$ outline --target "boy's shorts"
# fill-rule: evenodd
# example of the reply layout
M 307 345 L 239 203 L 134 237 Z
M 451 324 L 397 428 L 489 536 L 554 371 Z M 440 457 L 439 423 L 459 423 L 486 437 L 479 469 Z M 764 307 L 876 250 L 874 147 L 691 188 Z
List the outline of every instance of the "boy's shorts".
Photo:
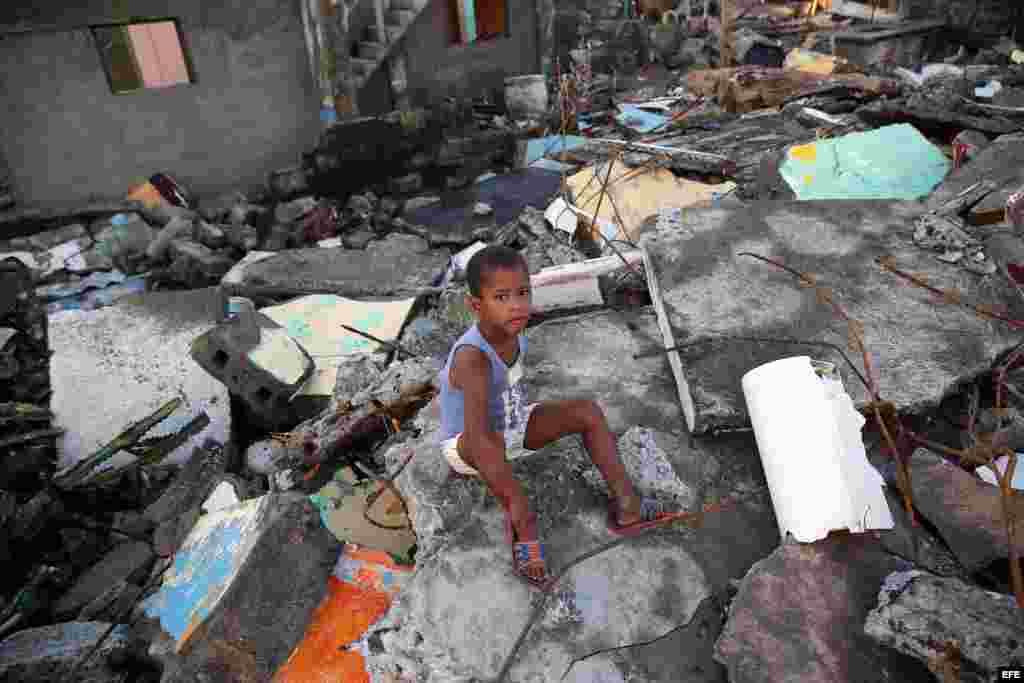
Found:
M 526 430 L 530 416 L 537 403 L 531 403 L 524 408 L 525 414 L 518 428 L 504 432 L 505 444 L 505 455 L 506 461 L 513 461 L 531 452 L 524 445 Z M 459 455 L 457 449 L 457 442 L 461 432 L 453 437 L 441 442 L 441 449 L 450 466 L 458 473 L 463 475 L 479 477 L 479 473 L 473 468 L 464 462 Z

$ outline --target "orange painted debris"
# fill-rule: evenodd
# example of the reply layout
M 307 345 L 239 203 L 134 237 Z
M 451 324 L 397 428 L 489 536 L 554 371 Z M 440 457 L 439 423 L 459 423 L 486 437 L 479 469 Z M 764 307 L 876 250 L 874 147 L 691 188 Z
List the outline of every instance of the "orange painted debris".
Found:
M 390 605 L 390 595 L 376 590 L 356 586 L 332 576 L 328 578 L 328 593 L 314 613 L 303 639 L 286 662 L 276 673 L 273 679 L 273 683 L 370 683 L 370 678 L 366 670 L 363 656 L 357 651 L 342 650 L 342 647 L 358 640 L 375 621 L 385 614 Z

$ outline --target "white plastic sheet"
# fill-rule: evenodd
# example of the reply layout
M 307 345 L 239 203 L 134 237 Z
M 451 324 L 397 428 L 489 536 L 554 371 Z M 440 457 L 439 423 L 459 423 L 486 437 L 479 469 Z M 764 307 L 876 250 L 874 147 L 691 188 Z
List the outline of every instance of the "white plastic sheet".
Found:
M 891 528 L 895 525 L 883 491 L 883 479 L 867 460 L 861 434 L 865 420 L 856 410 L 840 380 L 818 375 L 807 355 L 777 360 L 757 367 L 742 376 L 742 387 L 781 534 L 791 533 L 797 541 L 808 543 L 826 537 L 831 530 L 848 529 L 852 532 Z

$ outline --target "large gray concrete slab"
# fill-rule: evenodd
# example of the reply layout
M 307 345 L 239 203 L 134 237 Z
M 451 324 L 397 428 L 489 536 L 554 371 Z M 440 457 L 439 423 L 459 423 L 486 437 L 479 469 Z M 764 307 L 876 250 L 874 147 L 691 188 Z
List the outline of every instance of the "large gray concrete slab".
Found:
M 152 292 L 126 297 L 113 306 L 92 311 L 63 311 L 49 316 L 53 396 L 51 404 L 58 425 L 67 430 L 59 442 L 61 467 L 68 466 L 98 450 L 133 423 L 144 418 L 178 395 L 184 398 L 183 406 L 146 436 L 175 432 L 202 410 L 210 417 L 210 424 L 176 450 L 167 461 L 180 464 L 209 437 L 225 444 L 229 436 L 230 411 L 227 388 L 196 365 L 188 353 L 192 340 L 215 325 L 222 316 L 223 303 L 216 288 L 187 291 Z M 133 457 L 123 453 L 114 457 L 113 463 L 129 462 Z
M 225 291 L 242 296 L 257 296 L 264 293 L 283 294 L 329 293 L 350 298 L 372 297 L 413 296 L 431 287 L 434 281 L 446 268 L 450 255 L 447 249 L 430 250 L 425 240 L 411 235 L 391 234 L 387 239 L 371 243 L 366 250 L 349 250 L 341 248 L 313 248 L 286 250 L 243 266 L 239 265 L 222 280 L 221 286 Z
M 818 202 L 765 202 L 732 209 L 685 210 L 676 224 L 651 225 L 641 239 L 649 263 L 648 277 L 666 344 L 730 335 L 825 341 L 840 346 L 863 373 L 858 356 L 847 350 L 847 326 L 817 300 L 814 290 L 802 287 L 794 276 L 739 252 L 755 252 L 817 276 L 820 286 L 831 288 L 852 317 L 864 323 L 867 348 L 879 356 L 881 396 L 907 411 L 918 412 L 935 405 L 960 379 L 985 371 L 997 354 L 1019 341 L 1006 324 L 987 322 L 963 307 L 934 303 L 927 291 L 907 285 L 875 264 L 876 257 L 891 255 L 902 270 L 923 275 L 936 287 L 958 289 L 966 303 L 1007 304 L 1010 317 L 1024 317 L 1024 305 L 1002 280 L 978 276 L 941 262 L 912 243 L 913 220 L 922 211 L 918 203 L 878 201 L 826 201 Z M 840 364 L 847 389 L 858 406 L 866 401 L 866 391 L 839 355 L 824 349 L 733 340 L 696 345 L 669 355 L 690 429 L 700 432 L 716 428 L 750 426 L 740 380 L 747 371 L 778 358 L 805 354 Z
M 11 168 L 16 195 L 20 203 L 124 196 L 130 187 L 157 172 L 168 172 L 199 195 L 237 187 L 262 186 L 268 171 L 297 163 L 301 154 L 314 146 L 319 132 L 319 99 L 306 50 L 299 2 L 292 0 L 234 0 L 212 3 L 201 0 L 136 0 L 126 3 L 92 0 L 75 3 L 11 1 L 0 10 L 0 25 L 61 25 L 74 30 L 40 31 L 5 37 L 0 43 L 0 100 L 3 104 L 2 148 Z M 94 38 L 85 26 L 126 21 L 131 17 L 174 17 L 179 20 L 196 75 L 194 84 L 115 95 L 110 91 Z
M 921 663 L 875 642 L 863 633 L 864 620 L 875 605 L 880 585 L 889 573 L 911 565 L 886 553 L 870 534 L 835 536 L 813 544 L 786 543 L 753 567 L 742 582 L 730 607 L 728 621 L 716 644 L 716 658 L 727 667 L 731 683 L 753 683 L 763 681 L 802 681 L 818 683 L 844 681 L 925 683 L 935 679 Z
M 665 356 L 634 360 L 632 356 L 662 344 L 654 310 L 649 307 L 631 311 L 608 310 L 549 320 L 527 330 L 528 347 L 524 376 L 528 401 L 538 401 L 586 398 L 596 400 L 603 410 L 613 432 L 621 434 L 634 426 L 654 427 L 667 432 L 685 431 L 684 417 L 679 405 L 668 361 Z

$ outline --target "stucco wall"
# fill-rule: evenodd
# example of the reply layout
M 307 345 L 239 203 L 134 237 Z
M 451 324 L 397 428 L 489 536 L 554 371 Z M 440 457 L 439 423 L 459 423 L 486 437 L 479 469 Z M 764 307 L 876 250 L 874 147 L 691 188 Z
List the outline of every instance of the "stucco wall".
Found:
M 156 172 L 168 172 L 198 195 L 262 185 L 269 170 L 298 163 L 301 154 L 314 146 L 320 129 L 318 98 L 307 55 L 298 0 L 140 0 L 69 3 L 6 1 L 0 12 L 0 24 L 82 26 L 73 30 L 44 30 L 0 38 L 0 136 L 19 203 L 42 203 L 98 197 L 121 197 L 129 187 Z M 196 83 L 121 95 L 112 95 L 88 24 L 154 17 L 178 18 L 195 72 Z
M 451 45 L 448 0 L 432 0 L 409 29 L 405 39 L 408 75 L 408 92 L 414 106 L 425 106 L 449 96 L 466 97 L 503 92 L 505 77 L 539 72 L 540 66 L 536 4 L 534 0 L 508 0 L 508 33 L 506 37 L 465 45 Z

